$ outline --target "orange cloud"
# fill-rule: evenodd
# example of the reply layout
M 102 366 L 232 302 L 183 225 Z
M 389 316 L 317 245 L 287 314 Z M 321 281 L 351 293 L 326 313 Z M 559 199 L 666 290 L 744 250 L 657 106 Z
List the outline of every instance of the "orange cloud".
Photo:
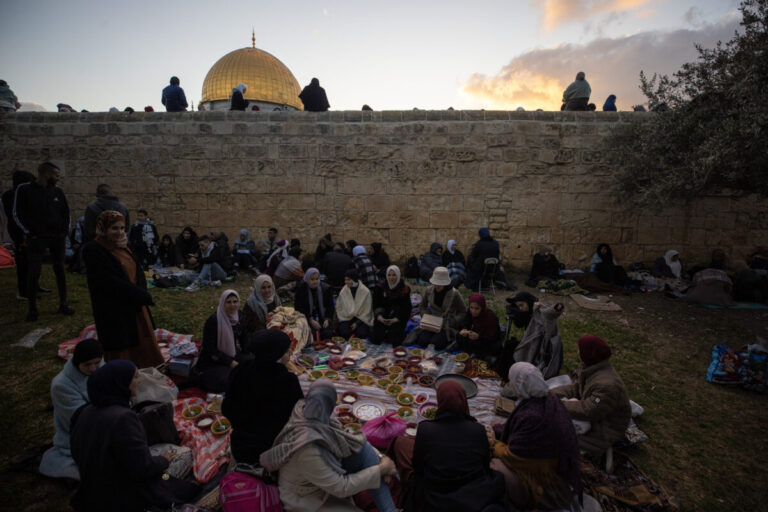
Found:
M 568 22 L 585 20 L 599 13 L 608 12 L 630 11 L 646 5 L 657 0 L 539 0 L 542 10 L 544 26 L 546 30 L 550 31 L 560 25 Z
M 527 110 L 533 110 L 540 108 L 547 110 L 559 110 L 563 91 L 566 85 L 559 79 L 534 70 L 519 68 L 505 69 L 500 74 L 493 77 L 487 77 L 481 74 L 473 74 L 465 84 L 464 91 L 472 96 L 485 101 L 499 108 L 513 109 L 521 106 Z

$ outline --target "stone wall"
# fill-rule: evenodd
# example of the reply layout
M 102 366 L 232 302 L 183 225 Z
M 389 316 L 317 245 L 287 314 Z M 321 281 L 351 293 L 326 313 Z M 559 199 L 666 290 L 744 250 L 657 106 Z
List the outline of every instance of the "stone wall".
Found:
M 275 112 L 114 113 L 30 113 L 0 114 L 0 186 L 7 189 L 13 169 L 35 170 L 40 162 L 52 159 L 66 172 L 62 187 L 78 215 L 93 198 L 97 183 L 109 183 L 130 209 L 146 208 L 162 233 L 177 234 L 185 224 L 194 226 L 199 233 L 223 229 L 232 240 L 243 226 L 260 238 L 268 226 L 277 226 L 282 237 L 299 237 L 311 251 L 321 235 L 330 232 L 335 240 L 381 241 L 394 259 L 424 253 L 431 242 L 456 239 L 466 255 L 480 226 L 488 226 L 501 244 L 505 261 L 526 267 L 539 244 L 553 245 L 560 260 L 571 266 L 585 266 L 598 242 L 611 243 L 620 262 L 650 261 L 674 247 L 691 263 L 718 246 L 740 258 L 756 245 L 768 245 L 768 204 L 756 198 L 706 197 L 690 205 L 660 210 L 629 210 L 613 201 L 611 190 L 614 179 L 601 142 L 621 123 L 642 122 L 643 113 L 438 111 L 387 111 L 383 112 Z

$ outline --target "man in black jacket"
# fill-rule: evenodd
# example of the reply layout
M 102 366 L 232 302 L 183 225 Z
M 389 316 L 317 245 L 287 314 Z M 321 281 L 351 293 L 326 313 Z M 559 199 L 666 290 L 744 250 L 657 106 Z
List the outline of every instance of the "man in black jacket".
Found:
M 325 276 L 326 282 L 332 286 L 336 293 L 344 284 L 344 278 L 346 271 L 350 268 L 354 268 L 354 263 L 351 257 L 344 252 L 344 248 L 342 244 L 337 242 L 334 246 L 332 251 L 326 254 L 323 260 L 321 271 Z
M 18 170 L 13 172 L 13 184 L 12 188 L 3 193 L 1 200 L 7 223 L 7 231 L 14 245 L 14 255 L 16 264 L 17 282 L 18 292 L 16 297 L 20 300 L 27 300 L 27 295 L 26 290 L 28 274 L 27 258 L 25 250 L 23 231 L 16 223 L 13 217 L 13 210 L 15 190 L 21 185 L 35 181 L 34 175 L 26 171 Z
M 66 275 L 64 266 L 65 252 L 65 238 L 68 234 L 70 223 L 70 211 L 63 191 L 56 186 L 61 176 L 60 168 L 49 162 L 45 162 L 38 167 L 38 177 L 34 182 L 20 185 L 15 192 L 13 213 L 14 219 L 22 231 L 26 249 L 28 266 L 27 295 L 29 306 L 27 321 L 36 321 L 38 317 L 36 299 L 43 258 L 47 248 L 50 252 L 57 283 L 60 303 L 59 312 L 66 315 L 73 315 L 74 311 L 67 303 Z
M 112 192 L 111 187 L 107 184 L 99 184 L 96 191 L 97 199 L 86 208 L 85 213 L 85 232 L 83 238 L 83 245 L 88 242 L 92 241 L 95 237 L 96 222 L 99 216 L 103 211 L 112 210 L 117 211 L 123 215 L 125 219 L 125 225 L 130 226 L 128 209 Z

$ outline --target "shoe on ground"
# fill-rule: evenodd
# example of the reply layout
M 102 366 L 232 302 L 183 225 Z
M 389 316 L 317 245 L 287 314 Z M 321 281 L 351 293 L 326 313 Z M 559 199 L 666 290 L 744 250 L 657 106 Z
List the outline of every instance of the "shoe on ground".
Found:
M 16 299 L 22 301 L 27 301 L 28 299 L 28 298 L 19 294 L 17 294 Z
M 38 314 L 37 310 L 30 310 L 27 315 L 26 317 L 26 321 L 29 322 L 36 322 L 38 319 Z
M 222 282 L 219 280 L 214 280 L 210 282 L 210 286 L 218 287 L 222 286 Z
M 200 284 L 199 280 L 194 280 L 190 285 L 185 288 L 185 291 L 193 292 L 194 291 L 198 291 L 200 288 Z
M 75 314 L 75 310 L 68 305 L 64 304 L 61 304 L 58 310 L 59 313 L 67 316 L 71 316 Z
M 41 287 L 38 287 L 38 293 L 51 293 L 52 291 L 52 290 Z

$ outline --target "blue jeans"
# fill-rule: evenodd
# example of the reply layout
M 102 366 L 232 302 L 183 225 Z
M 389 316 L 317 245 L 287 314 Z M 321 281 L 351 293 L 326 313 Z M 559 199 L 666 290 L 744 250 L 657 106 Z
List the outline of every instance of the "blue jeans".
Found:
M 367 441 L 363 448 L 359 453 L 353 454 L 342 461 L 342 466 L 348 473 L 355 473 L 362 470 L 379 464 L 379 457 L 371 445 Z M 373 489 L 367 489 L 374 501 L 379 512 L 393 512 L 397 510 L 391 496 L 390 491 L 386 483 L 381 479 L 379 488 Z
M 217 263 L 210 263 L 208 264 L 204 264 L 200 272 L 199 278 L 203 284 L 209 284 L 210 281 L 217 280 L 221 281 L 225 279 L 227 275 L 221 266 Z

